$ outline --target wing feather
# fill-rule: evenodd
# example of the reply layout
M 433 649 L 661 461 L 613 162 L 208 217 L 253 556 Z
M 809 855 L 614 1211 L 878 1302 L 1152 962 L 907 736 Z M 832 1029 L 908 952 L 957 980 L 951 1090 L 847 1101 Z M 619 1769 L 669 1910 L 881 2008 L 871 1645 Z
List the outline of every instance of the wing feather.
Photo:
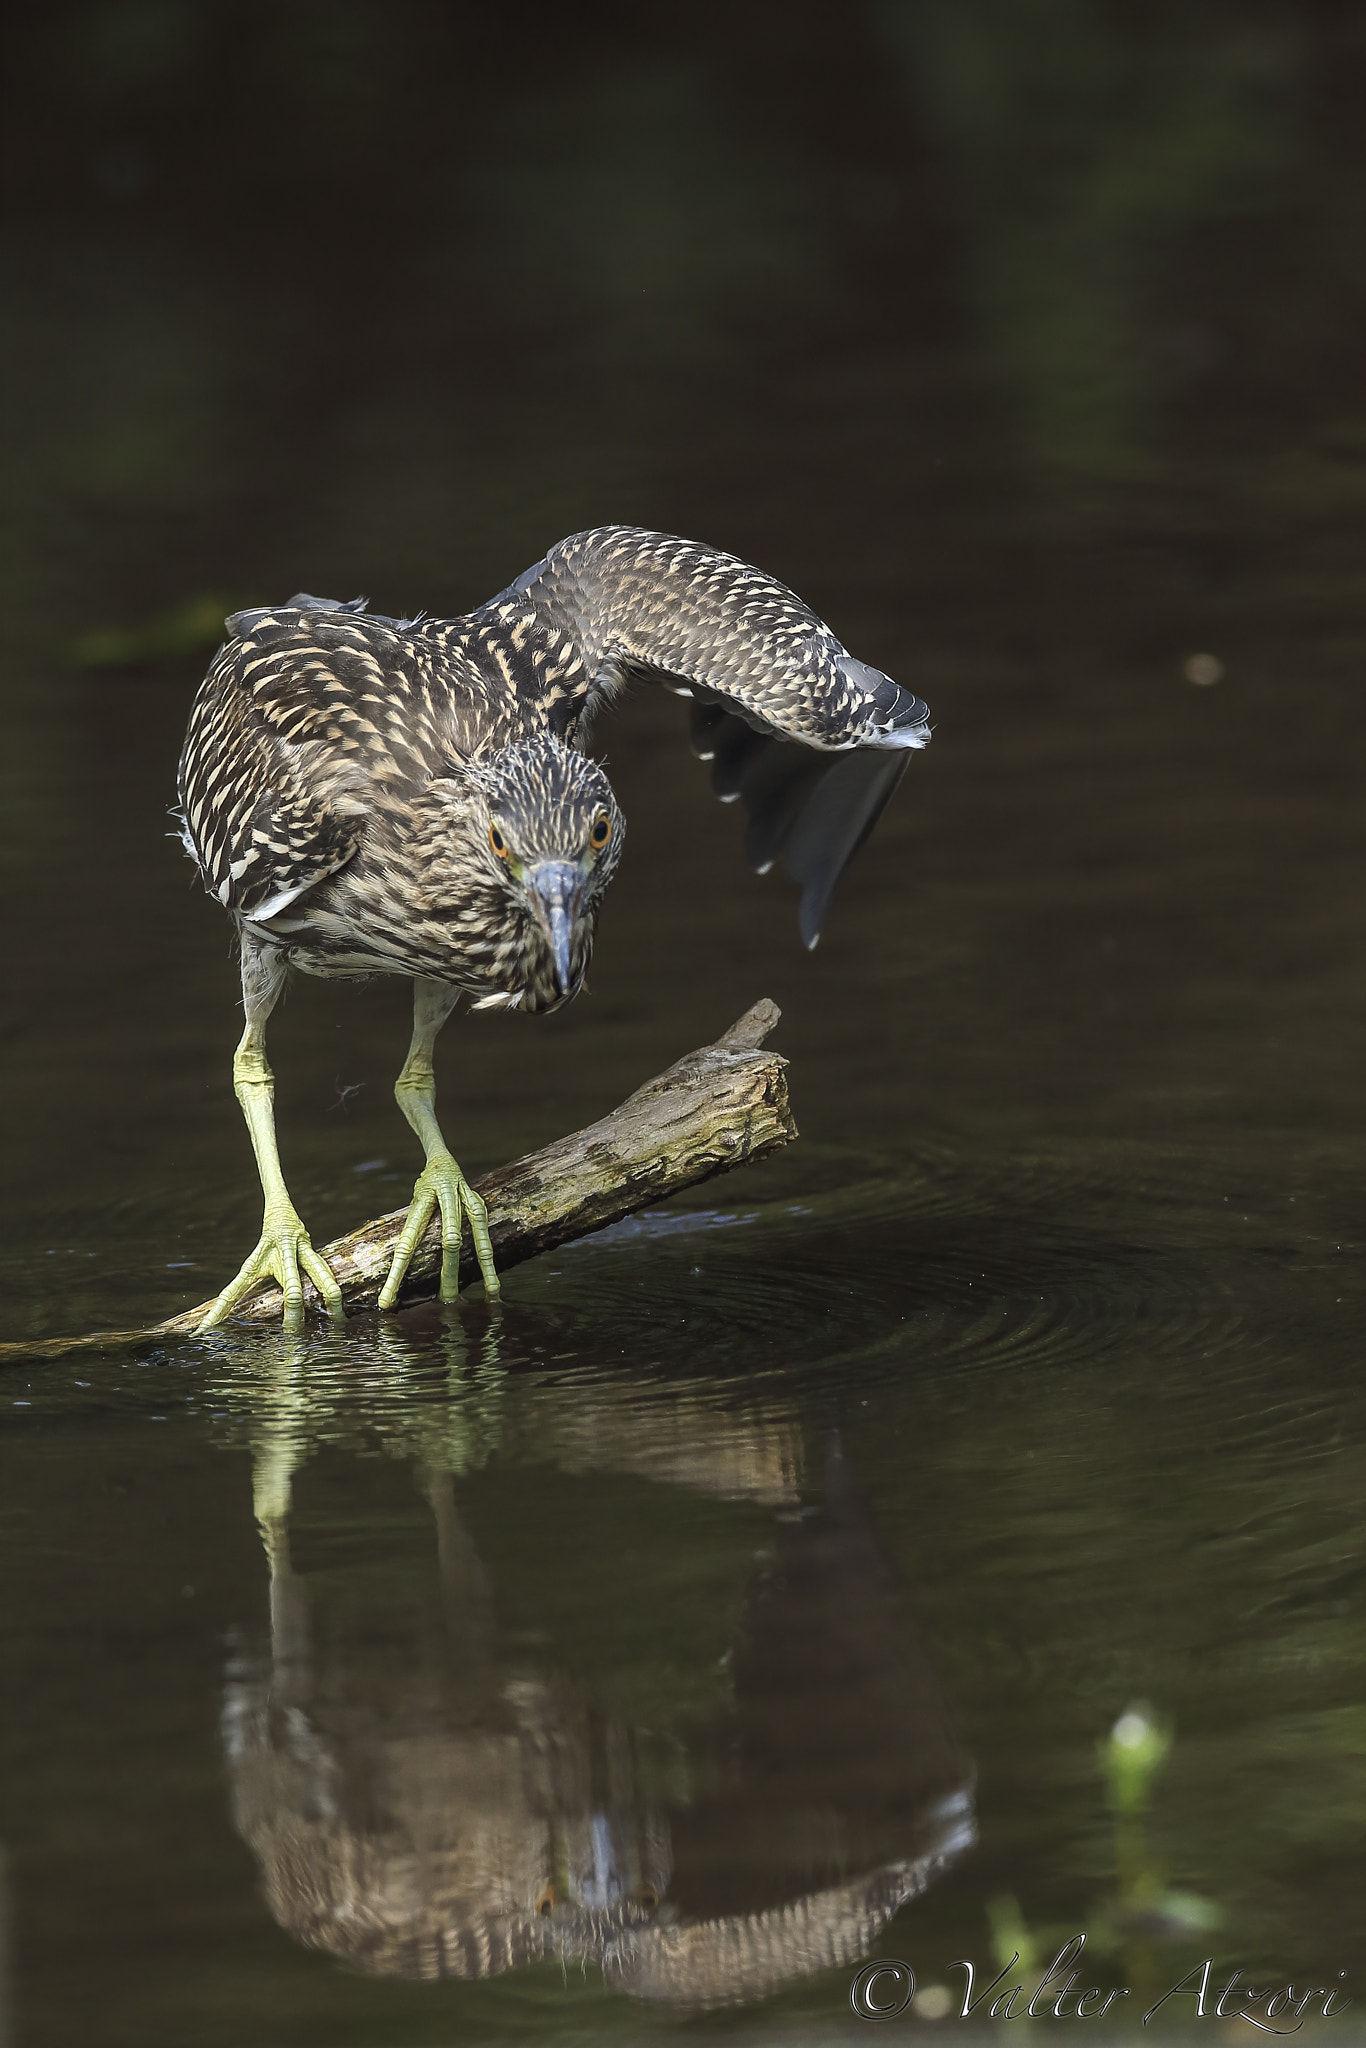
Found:
M 736 557 L 697 543 L 632 527 L 602 527 L 568 537 L 475 616 L 500 615 L 520 598 L 549 626 L 570 635 L 583 662 L 583 692 L 589 713 L 614 692 L 629 672 L 701 687 L 781 735 L 826 752 L 866 746 L 918 749 L 928 741 L 927 709 L 919 699 L 849 653 L 826 624 L 782 583 Z
M 617 525 L 570 536 L 488 604 L 461 620 L 395 620 L 363 615 L 363 599 L 344 604 L 299 593 L 285 606 L 236 613 L 192 710 L 179 777 L 187 843 L 212 894 L 242 916 L 271 916 L 354 857 L 369 814 L 388 791 L 413 793 L 446 764 L 542 731 L 567 740 L 634 675 L 689 696 L 691 737 L 722 800 L 743 800 L 748 813 L 747 856 L 762 871 L 781 858 L 802 889 L 801 935 L 813 945 L 835 884 L 900 781 L 909 753 L 929 741 L 928 711 L 921 700 L 849 653 L 827 626 L 784 585 L 733 556 L 675 537 Z
M 354 857 L 369 818 L 393 795 L 400 803 L 495 732 L 489 678 L 466 657 L 457 634 L 430 633 L 419 621 L 363 615 L 364 599 L 341 603 L 299 592 L 284 606 L 247 609 L 226 620 L 229 638 L 214 659 L 191 712 L 179 777 L 186 843 L 212 894 L 233 912 L 258 919 L 274 916 Z M 515 718 L 508 722 L 508 739 L 519 731 Z
M 261 657 L 255 641 L 231 639 L 220 651 L 195 701 L 180 763 L 179 790 L 186 846 L 199 867 L 207 889 L 226 908 L 246 916 L 274 916 L 352 857 L 360 841 L 356 824 L 337 807 L 335 791 L 309 771 L 320 748 L 320 711 L 276 688 L 278 677 L 266 675 L 259 697 L 252 689 L 251 665 Z
M 808 948 L 816 946 L 829 902 L 842 873 L 867 838 L 906 770 L 906 757 L 870 750 L 857 750 L 825 770 L 796 815 L 785 841 L 784 858 L 785 869 L 802 888 L 799 919 L 802 940 Z
M 838 880 L 873 828 L 905 772 L 908 756 L 867 747 L 830 757 L 773 736 L 763 736 L 720 707 L 708 706 L 693 710 L 693 751 L 712 762 L 711 787 L 724 801 L 739 796 L 749 816 L 744 848 L 749 865 L 764 874 L 781 858 L 786 872 L 802 889 L 798 923 L 805 946 L 814 948 Z
M 589 716 L 634 675 L 692 696 L 689 719 L 693 751 L 711 765 L 711 787 L 723 801 L 743 800 L 749 814 L 746 856 L 762 872 L 780 858 L 802 889 L 800 923 L 804 943 L 813 947 L 837 880 L 889 801 L 911 752 L 929 741 L 928 711 L 923 701 L 848 652 L 825 623 L 779 581 L 719 550 L 641 529 L 608 526 L 569 537 L 483 609 L 506 623 L 520 604 L 568 638 L 583 664 L 578 711 Z

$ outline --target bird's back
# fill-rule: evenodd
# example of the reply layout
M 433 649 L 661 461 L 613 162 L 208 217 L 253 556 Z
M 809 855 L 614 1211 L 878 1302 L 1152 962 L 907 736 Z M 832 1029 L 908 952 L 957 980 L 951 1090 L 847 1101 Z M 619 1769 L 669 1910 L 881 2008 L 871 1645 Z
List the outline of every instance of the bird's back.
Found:
M 536 727 L 537 708 L 517 686 L 516 670 L 497 660 L 499 635 L 483 634 L 483 661 L 474 658 L 480 639 L 457 620 L 424 625 L 363 614 L 346 607 L 296 599 L 287 606 L 237 613 L 196 697 L 180 762 L 179 787 L 188 844 L 211 892 L 231 910 L 250 915 L 285 895 L 295 896 L 350 857 L 372 816 L 403 811 L 435 776 L 457 773 L 468 759 L 491 753 Z

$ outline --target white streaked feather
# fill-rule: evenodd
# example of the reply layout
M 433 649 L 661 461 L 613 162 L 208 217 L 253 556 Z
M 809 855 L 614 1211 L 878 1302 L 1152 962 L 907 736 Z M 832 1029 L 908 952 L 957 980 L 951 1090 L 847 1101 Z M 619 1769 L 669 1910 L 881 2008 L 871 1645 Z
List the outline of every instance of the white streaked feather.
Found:
M 258 924 L 272 919 L 291 904 L 308 889 L 314 886 L 319 878 L 315 875 L 307 880 L 279 891 L 245 915 L 250 922 Z
M 927 724 L 892 730 L 874 727 L 867 728 L 863 739 L 859 744 L 889 749 L 922 749 L 929 744 L 931 729 Z

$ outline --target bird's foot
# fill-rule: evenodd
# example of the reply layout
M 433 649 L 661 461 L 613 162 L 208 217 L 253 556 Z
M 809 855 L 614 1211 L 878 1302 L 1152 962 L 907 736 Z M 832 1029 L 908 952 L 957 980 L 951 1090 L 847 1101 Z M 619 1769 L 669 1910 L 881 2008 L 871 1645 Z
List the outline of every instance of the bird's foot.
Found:
M 459 1291 L 459 1267 L 464 1217 L 468 1219 L 486 1296 L 495 1299 L 501 1291 L 494 1263 L 485 1204 L 464 1177 L 450 1152 L 435 1152 L 417 1181 L 405 1224 L 394 1252 L 388 1277 L 377 1302 L 381 1310 L 395 1306 L 412 1257 L 435 1209 L 439 1206 L 442 1224 L 442 1259 L 439 1298 L 444 1302 L 456 1299 Z
M 283 1329 L 292 1333 L 302 1328 L 304 1305 L 303 1280 L 305 1276 L 314 1284 L 329 1315 L 340 1319 L 345 1313 L 341 1290 L 329 1266 L 312 1247 L 310 1235 L 290 1203 L 286 1202 L 267 1206 L 260 1240 L 233 1280 L 221 1292 L 198 1328 L 205 1331 L 221 1323 L 263 1279 L 273 1278 L 283 1290 Z

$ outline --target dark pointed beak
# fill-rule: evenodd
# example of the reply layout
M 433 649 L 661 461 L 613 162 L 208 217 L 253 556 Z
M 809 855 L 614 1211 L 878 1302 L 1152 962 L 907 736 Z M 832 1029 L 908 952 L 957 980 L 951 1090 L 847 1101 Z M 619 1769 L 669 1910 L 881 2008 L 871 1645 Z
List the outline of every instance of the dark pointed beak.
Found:
M 582 886 L 582 879 L 578 866 L 563 862 L 544 862 L 529 872 L 527 880 L 536 914 L 550 944 L 558 994 L 569 995 L 572 985 L 572 945 L 574 922 Z

